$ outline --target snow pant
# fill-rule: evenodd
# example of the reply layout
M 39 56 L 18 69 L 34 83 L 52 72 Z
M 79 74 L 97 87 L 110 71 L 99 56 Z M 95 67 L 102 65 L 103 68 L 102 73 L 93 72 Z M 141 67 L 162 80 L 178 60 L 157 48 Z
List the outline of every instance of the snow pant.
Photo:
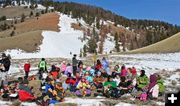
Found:
M 73 66 L 73 75 L 75 76 L 76 75 L 77 67 L 78 66 Z
M 39 78 L 41 81 L 43 73 L 47 72 L 41 69 L 39 69 L 38 75 L 39 73 Z
M 25 70 L 25 75 L 24 77 L 26 80 L 29 76 L 29 72 L 26 72 Z

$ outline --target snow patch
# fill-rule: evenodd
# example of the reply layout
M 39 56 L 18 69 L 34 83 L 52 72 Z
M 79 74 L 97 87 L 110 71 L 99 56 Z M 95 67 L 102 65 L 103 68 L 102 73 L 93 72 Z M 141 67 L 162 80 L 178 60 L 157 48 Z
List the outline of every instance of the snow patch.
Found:
M 173 71 L 177 69 L 180 69 L 180 62 L 179 57 L 180 59 L 180 53 L 169 53 L 165 54 L 137 54 L 121 55 L 115 55 L 109 56 L 109 57 L 112 62 L 116 62 L 121 64 L 125 64 L 128 68 L 129 67 L 135 66 L 138 70 L 144 69 L 149 74 L 151 74 L 160 70 L 164 70 L 163 69 L 170 71 Z M 118 60 L 120 61 L 117 61 Z
M 100 101 L 103 101 L 103 99 L 89 99 L 75 98 L 65 98 L 65 101 L 62 103 L 74 103 L 78 105 L 79 106 L 103 106 L 103 103 Z

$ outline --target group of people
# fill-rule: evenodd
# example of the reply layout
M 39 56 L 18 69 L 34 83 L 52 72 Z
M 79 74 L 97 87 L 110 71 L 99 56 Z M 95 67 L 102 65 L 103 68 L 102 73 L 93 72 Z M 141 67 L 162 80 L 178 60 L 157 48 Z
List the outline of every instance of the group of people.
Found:
M 22 101 L 34 101 L 44 106 L 48 106 L 49 104 L 53 104 L 64 101 L 64 97 L 70 95 L 66 93 L 68 92 L 75 96 L 82 97 L 95 96 L 93 97 L 100 96 L 104 96 L 108 98 L 119 98 L 126 94 L 130 94 L 136 98 L 140 99 L 140 100 L 144 101 L 148 99 L 156 99 L 163 94 L 165 90 L 164 83 L 160 75 L 156 73 L 153 74 L 148 77 L 145 72 L 145 70 L 140 70 L 140 75 L 138 75 L 135 67 L 131 67 L 127 68 L 125 65 L 119 66 L 121 65 L 115 65 L 114 67 L 110 67 L 108 60 L 104 56 L 102 60 L 98 59 L 95 64 L 86 66 L 82 61 L 76 59 L 76 55 L 74 55 L 72 59 L 72 63 L 67 63 L 64 61 L 59 65 L 51 65 L 50 70 L 47 66 L 46 59 L 42 58 L 38 65 L 38 74 L 29 76 L 29 71 L 30 73 L 31 67 L 30 62 L 25 63 L 24 66 L 25 75 L 23 78 L 21 77 L 16 81 L 4 83 L 2 89 L 3 89 L 1 93 L 2 97 L 11 98 L 18 98 Z M 16 97 L 12 96 L 12 92 L 17 93 Z M 5 91 L 8 92 L 9 96 L 5 95 Z M 9 88 L 8 85 L 15 85 Z

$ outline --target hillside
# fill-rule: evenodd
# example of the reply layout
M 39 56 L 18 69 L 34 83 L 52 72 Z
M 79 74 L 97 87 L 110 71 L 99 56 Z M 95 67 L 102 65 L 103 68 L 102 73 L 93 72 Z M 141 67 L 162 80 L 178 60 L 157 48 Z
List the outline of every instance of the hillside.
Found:
M 47 13 L 49 12 L 46 7 L 40 4 L 35 4 L 39 7 L 32 9 L 30 7 L 12 6 L 7 5 L 7 7 L 0 9 L 7 18 L 12 16 L 19 15 L 17 24 L 15 19 L 7 19 L 4 21 L 1 21 L 0 40 L 4 43 L 0 47 L 0 52 L 8 50 L 13 50 L 13 52 L 9 51 L 8 52 L 16 55 L 19 53 L 24 53 L 24 58 L 27 55 L 23 52 L 33 53 L 35 52 L 40 54 L 46 52 L 48 53 L 41 56 L 49 57 L 52 56 L 58 57 L 61 56 L 66 57 L 71 56 L 73 52 L 77 54 L 81 57 L 85 57 L 92 54 L 106 54 L 120 52 L 128 51 L 147 46 L 167 38 L 176 33 L 180 31 L 180 27 L 175 25 L 164 22 L 152 20 L 135 20 L 124 17 L 98 7 L 87 5 L 75 3 L 61 2 L 49 2 L 46 6 L 52 6 L 57 11 L 61 14 L 51 13 Z M 25 14 L 23 15 L 17 14 L 11 11 L 17 11 L 22 9 L 21 14 Z M 65 16 L 67 18 L 63 19 L 59 18 L 59 15 Z M 5 13 L 4 11 L 10 11 L 12 14 Z M 51 55 L 54 53 L 58 51 L 57 55 Z M 38 14 L 36 10 L 39 8 L 40 9 Z M 32 10 L 34 15 L 30 15 Z M 26 10 L 27 14 L 22 12 Z M 23 39 L 23 42 L 22 42 L 18 39 Z M 50 48 L 48 51 L 44 48 Z M 9 25 L 6 25 L 6 20 L 7 21 Z M 58 21 L 63 20 L 63 23 Z M 64 31 L 58 31 L 62 29 Z M 33 57 L 38 57 L 37 55 Z M 46 54 L 50 53 L 49 55 Z
M 0 34 L 0 40 L 2 44 L 0 46 L 0 51 L 3 51 L 9 49 L 19 49 L 23 50 L 27 52 L 31 52 L 36 51 L 39 45 L 40 45 L 43 38 L 41 34 L 43 30 L 46 30 L 59 31 L 58 25 L 57 25 L 59 21 L 59 16 L 55 13 L 50 13 L 42 15 L 37 19 L 36 17 L 29 19 L 22 23 L 15 24 L 16 30 L 13 31 L 15 31 L 15 35 L 11 37 L 10 34 L 13 30 L 14 29 L 9 29 L 5 31 L 1 31 Z
M 106 22 L 112 22 L 114 26 L 121 28 L 117 30 L 122 30 L 120 29 L 124 28 L 130 32 L 132 33 L 129 33 L 116 31 L 119 37 L 120 37 L 119 41 L 120 42 L 122 43 L 122 40 L 124 39 L 125 46 L 130 50 L 131 50 L 147 46 L 148 45 L 152 44 L 167 38 L 179 32 L 180 32 L 180 27 L 175 25 L 169 24 L 169 23 L 156 20 L 143 20 L 129 19 L 125 17 L 118 15 L 112 12 L 99 7 L 92 6 L 88 5 L 81 4 L 70 2 L 57 2 L 53 4 L 53 5 L 57 11 L 59 11 L 65 14 L 72 15 L 73 18 L 82 19 L 89 25 L 94 27 L 99 30 L 101 30 L 105 23 Z M 112 27 L 111 25 L 107 25 L 107 30 L 109 30 L 111 31 Z M 113 35 L 111 36 L 115 36 L 115 34 L 114 33 L 110 33 Z M 123 35 L 125 37 L 123 38 L 121 38 Z M 99 34 L 98 32 L 99 36 L 102 36 Z
M 128 53 L 168 53 L 166 52 L 170 53 L 175 52 L 179 52 L 180 50 L 180 33 L 178 33 L 164 40 L 157 43 L 153 44 L 149 46 L 134 50 L 133 50 Z

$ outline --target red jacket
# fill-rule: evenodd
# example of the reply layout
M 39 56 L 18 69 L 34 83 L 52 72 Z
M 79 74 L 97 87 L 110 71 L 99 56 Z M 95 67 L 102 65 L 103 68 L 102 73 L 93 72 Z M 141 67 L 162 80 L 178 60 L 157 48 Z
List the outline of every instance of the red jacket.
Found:
M 59 73 L 56 71 L 52 71 L 51 74 L 55 80 L 56 79 L 57 79 Z
M 134 77 L 137 73 L 136 69 L 134 67 L 131 71 L 131 72 Z
M 95 69 L 95 70 L 99 70 L 98 71 L 102 68 L 102 64 L 96 64 Z
M 30 64 L 29 63 L 25 63 L 24 66 L 24 68 L 25 72 L 29 72 L 30 70 Z
M 19 98 L 19 100 L 24 101 L 35 100 L 35 97 L 29 93 L 23 90 L 21 90 L 18 92 Z

